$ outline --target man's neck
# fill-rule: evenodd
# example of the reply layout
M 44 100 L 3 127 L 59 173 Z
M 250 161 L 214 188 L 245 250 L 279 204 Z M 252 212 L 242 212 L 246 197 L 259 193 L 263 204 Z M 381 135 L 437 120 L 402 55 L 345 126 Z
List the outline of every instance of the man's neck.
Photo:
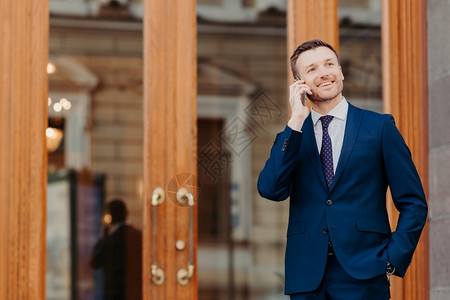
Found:
M 318 113 L 322 115 L 327 115 L 334 107 L 340 103 L 343 98 L 341 93 L 340 95 L 337 96 L 337 97 L 330 101 L 318 102 L 312 102 L 312 109 Z

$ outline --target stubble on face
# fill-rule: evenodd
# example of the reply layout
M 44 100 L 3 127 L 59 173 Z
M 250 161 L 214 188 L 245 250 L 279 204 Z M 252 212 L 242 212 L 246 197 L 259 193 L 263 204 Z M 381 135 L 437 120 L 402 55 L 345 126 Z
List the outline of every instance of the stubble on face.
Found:
M 321 97 L 316 93 L 312 89 L 312 93 L 311 95 L 307 94 L 308 99 L 312 102 L 315 103 L 322 103 L 329 102 L 335 99 L 342 91 L 342 88 L 336 95 L 328 97 Z

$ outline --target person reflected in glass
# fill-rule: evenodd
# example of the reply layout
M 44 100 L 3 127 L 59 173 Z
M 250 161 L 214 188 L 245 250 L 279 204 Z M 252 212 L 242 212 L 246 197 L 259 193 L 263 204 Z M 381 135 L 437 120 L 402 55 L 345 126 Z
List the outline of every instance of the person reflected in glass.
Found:
M 125 203 L 120 199 L 115 199 L 106 204 L 103 220 L 104 227 L 103 234 L 95 244 L 90 262 L 90 266 L 95 269 L 103 269 L 104 273 L 104 300 L 110 299 L 119 300 L 125 299 L 136 300 L 142 299 L 142 232 L 133 226 L 127 221 L 128 211 Z

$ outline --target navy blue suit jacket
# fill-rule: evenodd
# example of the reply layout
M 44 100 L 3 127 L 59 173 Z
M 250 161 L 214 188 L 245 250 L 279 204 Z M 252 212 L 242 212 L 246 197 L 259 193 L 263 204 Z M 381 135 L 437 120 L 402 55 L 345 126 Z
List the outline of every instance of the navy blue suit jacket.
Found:
M 270 156 L 258 179 L 258 190 L 261 196 L 270 200 L 281 201 L 290 197 L 290 208 L 285 261 L 285 293 L 290 294 L 315 290 L 319 285 L 324 274 L 327 257 L 328 240 L 331 239 L 336 257 L 348 274 L 358 279 L 367 279 L 385 273 L 387 260 L 395 267 L 399 276 L 404 275 L 410 263 L 427 217 L 427 205 L 423 189 L 409 150 L 397 128 L 391 115 L 384 115 L 361 109 L 349 104 L 344 140 L 333 183 L 329 191 L 325 182 L 314 133 L 311 115 L 305 120 L 301 132 L 295 131 L 288 127 L 276 137 Z M 392 233 L 386 207 L 386 193 L 389 186 L 395 206 L 400 213 L 397 227 Z

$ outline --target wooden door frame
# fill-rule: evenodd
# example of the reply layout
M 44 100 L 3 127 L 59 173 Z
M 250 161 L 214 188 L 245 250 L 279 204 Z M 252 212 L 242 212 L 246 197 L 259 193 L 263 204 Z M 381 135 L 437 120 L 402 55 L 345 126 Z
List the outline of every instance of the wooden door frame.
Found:
M 1 34 L 0 55 L 0 137 L 1 141 L 0 154 L 0 299 L 45 299 L 46 242 L 45 238 L 46 226 L 46 214 L 47 159 L 45 133 L 47 126 L 47 78 L 46 67 L 48 59 L 48 1 L 30 0 L 18 0 L 14 1 L 0 0 L 0 30 Z
M 426 195 L 428 196 L 428 97 L 427 88 L 428 84 L 427 69 L 427 0 L 404 1 L 400 0 L 382 0 L 382 49 L 383 71 L 383 104 L 385 112 L 393 115 L 397 125 L 410 149 L 414 161 L 422 181 Z M 392 299 L 429 299 L 429 239 L 428 224 L 426 224 L 411 264 L 403 280 L 392 276 L 391 287 Z M 396 223 L 398 213 L 391 201 L 387 201 L 392 223 Z
M 196 156 L 197 152 L 196 107 L 197 86 L 196 17 L 196 0 L 177 0 L 171 1 L 145 0 L 144 5 L 144 230 L 144 284 L 144 299 L 197 299 L 197 272 L 196 268 L 197 224 L 196 204 L 192 209 L 178 204 L 175 198 L 177 191 L 184 183 L 178 181 L 188 180 L 184 186 L 196 199 L 197 171 Z M 184 287 L 176 280 L 181 269 L 187 269 L 190 262 L 194 267 L 192 276 Z M 166 192 L 165 200 L 159 205 L 151 206 L 153 191 L 159 186 Z M 158 286 L 152 279 L 151 265 L 157 266 L 157 271 L 164 274 L 164 282 Z M 192 218 L 193 240 L 189 239 L 189 218 Z M 178 240 L 187 245 L 181 250 L 175 247 Z M 152 234 L 153 229 L 158 230 L 156 239 Z M 152 249 L 157 249 L 154 257 Z M 193 255 L 191 262 L 189 252 Z M 181 185 L 173 185 L 174 181 Z

